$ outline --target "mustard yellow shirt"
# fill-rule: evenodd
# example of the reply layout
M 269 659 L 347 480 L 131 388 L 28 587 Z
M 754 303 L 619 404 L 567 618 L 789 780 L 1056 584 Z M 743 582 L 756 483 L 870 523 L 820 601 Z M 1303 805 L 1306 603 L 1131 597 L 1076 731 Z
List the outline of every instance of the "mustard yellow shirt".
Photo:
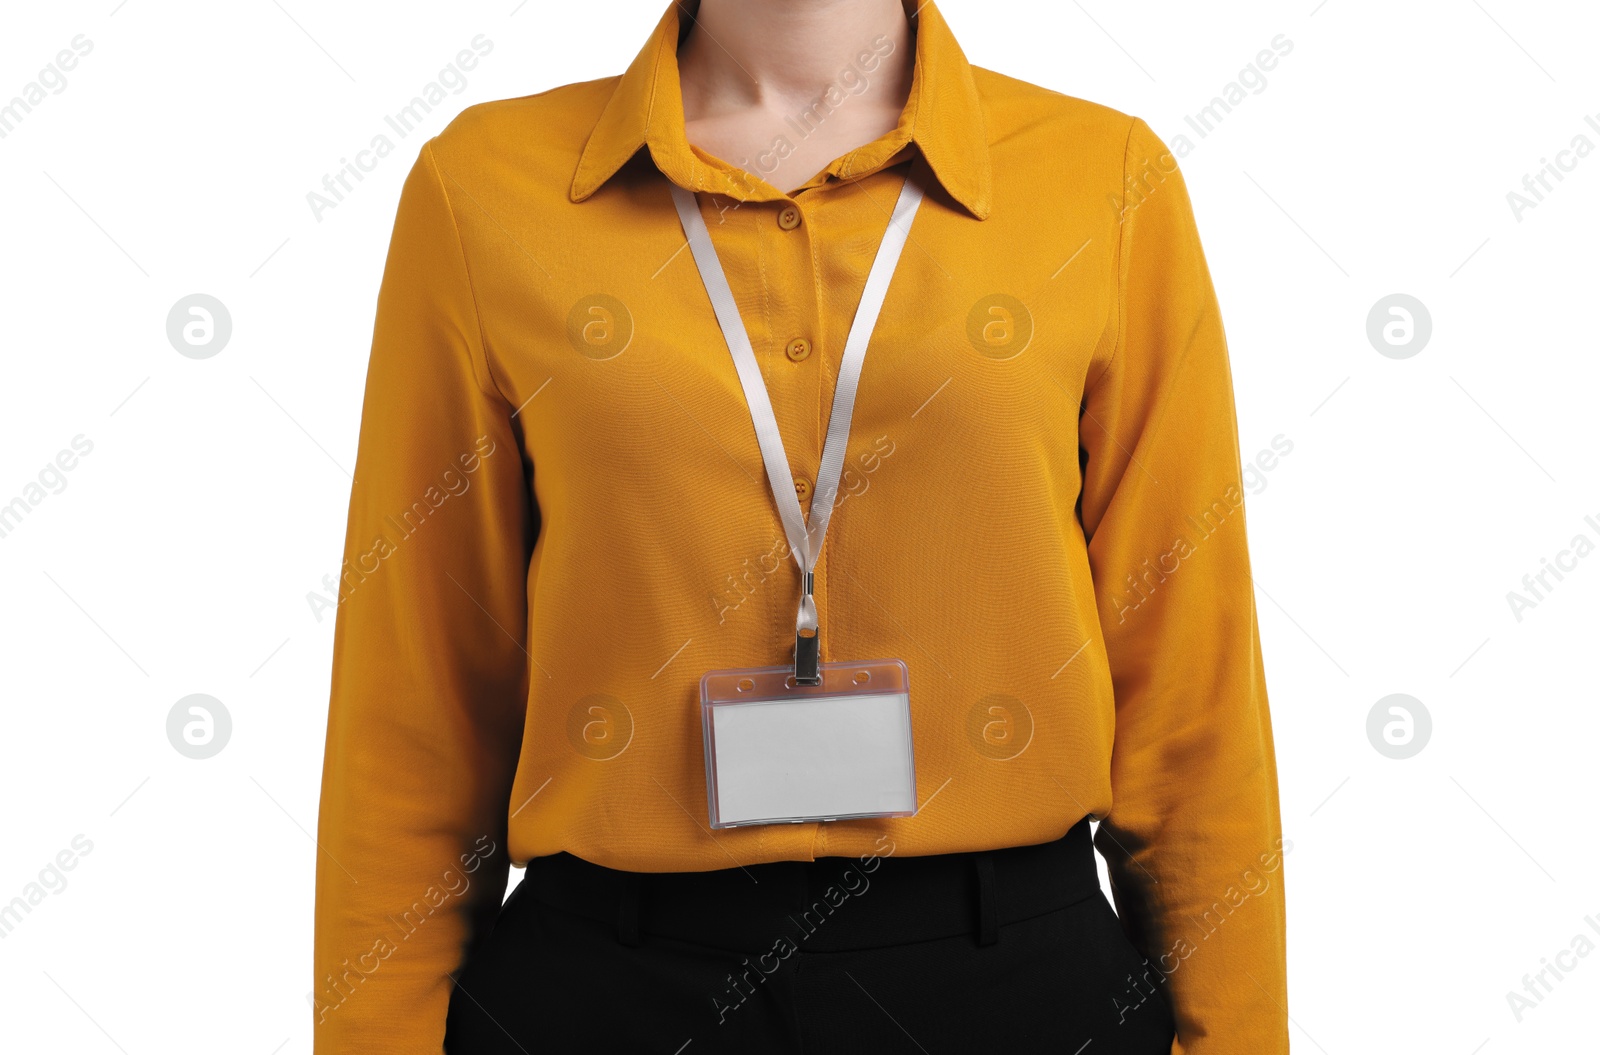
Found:
M 378 302 L 342 571 L 319 827 L 313 1010 L 318 1055 L 440 1053 L 452 972 L 493 919 L 512 864 L 561 850 L 621 870 L 697 870 L 879 852 L 922 855 L 1047 842 L 1092 813 L 1124 928 L 1161 968 L 1185 1055 L 1271 1055 L 1288 1051 L 1281 839 L 1274 756 L 1247 550 L 1235 414 L 1223 327 L 1182 178 L 1165 146 L 1140 119 L 970 65 L 933 2 L 916 18 L 914 83 L 898 127 L 783 194 L 760 176 L 784 151 L 725 163 L 686 141 L 675 50 L 684 26 L 673 3 L 625 74 L 469 108 L 423 148 L 404 185 Z M 915 817 L 709 830 L 697 684 L 706 670 L 790 663 L 798 583 L 737 375 L 674 209 L 668 181 L 695 191 L 759 359 L 804 507 L 819 463 L 839 356 L 870 264 L 911 159 L 920 152 L 932 174 L 864 363 L 840 497 L 814 579 L 823 660 L 899 657 L 909 666 L 919 810 Z

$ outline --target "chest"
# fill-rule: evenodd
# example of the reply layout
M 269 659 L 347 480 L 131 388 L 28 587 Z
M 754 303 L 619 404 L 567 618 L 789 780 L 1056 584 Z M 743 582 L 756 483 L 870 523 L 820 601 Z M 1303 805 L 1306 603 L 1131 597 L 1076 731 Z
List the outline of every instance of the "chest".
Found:
M 462 230 L 495 379 L 518 412 L 529 454 L 548 493 L 571 502 L 599 494 L 618 512 L 620 495 L 640 496 L 641 530 L 705 476 L 725 472 L 730 486 L 764 499 L 764 471 L 738 375 L 663 179 L 615 183 L 609 192 L 576 206 L 539 211 L 537 223 L 512 224 L 513 207 L 467 218 Z M 1048 466 L 1068 489 L 1077 470 L 1076 420 L 1085 383 L 1114 340 L 1115 238 L 1068 210 L 1004 208 L 980 223 L 934 186 L 916 214 L 865 357 L 851 438 L 851 465 L 891 450 L 895 466 L 923 468 L 917 479 L 963 481 L 965 487 L 1017 479 L 1018 461 Z M 757 358 L 795 476 L 812 480 L 822 449 L 843 346 L 904 174 L 901 166 L 850 186 L 811 187 L 787 201 L 739 201 L 701 194 L 702 213 Z

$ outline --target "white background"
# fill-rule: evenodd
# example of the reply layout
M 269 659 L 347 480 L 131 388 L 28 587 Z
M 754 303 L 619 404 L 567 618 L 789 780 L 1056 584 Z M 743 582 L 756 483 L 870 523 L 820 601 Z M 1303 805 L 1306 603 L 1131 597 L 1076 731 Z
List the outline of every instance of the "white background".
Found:
M 1592 1050 L 1600 955 L 1588 956 L 1518 1021 L 1506 996 L 1600 918 L 1594 784 L 1600 737 L 1594 670 L 1600 554 L 1583 559 L 1517 619 L 1506 597 L 1581 534 L 1600 543 L 1600 493 L 1595 470 L 1597 151 L 1519 218 L 1506 196 L 1581 133 L 1598 147 L 1600 14 L 1591 5 L 1464 0 L 1197 4 L 948 0 L 941 6 L 972 62 L 1142 116 L 1167 140 L 1188 131 L 1194 149 L 1182 158 L 1227 323 L 1246 460 L 1281 435 L 1293 445 L 1247 497 L 1282 784 L 1296 1051 L 1459 1055 Z M 14 1051 L 308 1053 L 313 841 L 334 619 L 307 604 L 339 562 L 375 293 L 401 181 L 424 140 L 466 105 L 622 72 L 656 22 L 663 0 L 592 3 L 102 2 L 7 5 L 0 18 L 0 101 L 11 97 L 80 33 L 94 48 L 0 144 L 1 504 L 18 496 L 79 433 L 94 447 L 0 544 L 3 726 L 0 904 L 18 895 L 80 834 L 93 848 L 0 943 L 0 1047 Z M 335 209 L 315 218 L 305 198 L 480 33 L 494 46 L 465 84 Z M 217 296 L 232 314 L 233 338 L 213 359 L 180 357 L 165 334 L 169 309 L 196 291 Z M 1432 316 L 1432 339 L 1412 358 L 1380 356 L 1366 335 L 1369 309 L 1395 292 L 1416 296 Z M 167 713 L 193 692 L 222 700 L 233 722 L 225 750 L 197 762 L 168 743 Z M 1368 740 L 1367 717 L 1378 699 L 1412 695 L 1432 717 L 1432 738 L 1413 758 L 1387 758 Z M 1294 48 L 1203 140 L 1185 124 L 1280 33 Z

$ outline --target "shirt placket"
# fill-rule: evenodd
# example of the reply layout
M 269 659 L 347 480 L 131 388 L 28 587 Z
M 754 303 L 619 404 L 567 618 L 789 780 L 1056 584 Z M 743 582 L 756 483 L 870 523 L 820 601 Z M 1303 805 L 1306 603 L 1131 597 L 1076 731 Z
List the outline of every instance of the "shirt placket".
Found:
M 824 365 L 826 343 L 821 332 L 813 255 L 817 250 L 814 201 L 781 200 L 744 202 L 725 217 L 743 230 L 745 251 L 736 263 L 728 261 L 730 285 L 734 288 L 780 430 L 796 496 L 809 517 L 826 429 L 829 396 L 826 379 L 833 376 Z M 814 577 L 814 595 L 821 615 L 823 570 L 819 564 Z

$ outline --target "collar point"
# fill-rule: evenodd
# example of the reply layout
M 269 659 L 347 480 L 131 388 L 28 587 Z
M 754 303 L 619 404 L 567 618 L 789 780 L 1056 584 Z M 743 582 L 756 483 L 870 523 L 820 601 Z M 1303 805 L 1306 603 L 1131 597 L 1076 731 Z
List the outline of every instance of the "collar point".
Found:
M 593 195 L 614 173 L 588 164 L 582 164 L 574 175 L 569 191 L 569 199 L 575 203 L 584 201 Z

